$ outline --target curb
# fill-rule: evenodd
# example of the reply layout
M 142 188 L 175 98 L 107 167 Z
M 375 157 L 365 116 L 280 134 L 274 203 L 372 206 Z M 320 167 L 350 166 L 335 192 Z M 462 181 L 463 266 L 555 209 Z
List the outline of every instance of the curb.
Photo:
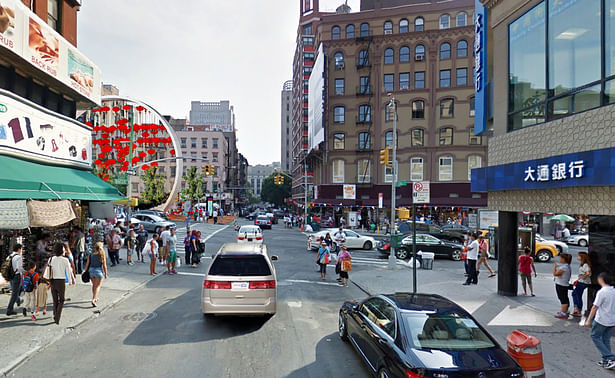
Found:
M 367 286 L 364 287 L 353 280 L 351 280 L 352 285 L 353 284 L 360 290 L 369 296 L 373 295 L 369 292 Z

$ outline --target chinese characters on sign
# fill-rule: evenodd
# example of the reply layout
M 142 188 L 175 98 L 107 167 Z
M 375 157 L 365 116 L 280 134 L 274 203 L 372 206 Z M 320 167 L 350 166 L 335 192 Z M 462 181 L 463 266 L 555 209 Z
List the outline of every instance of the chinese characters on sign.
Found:
M 482 65 L 483 61 L 482 40 L 482 29 L 483 25 L 482 14 L 477 14 L 475 22 L 475 37 L 474 46 L 475 58 L 474 69 L 475 73 L 474 78 L 475 91 L 479 92 L 482 88 L 482 71 L 483 67 Z
M 525 172 L 524 182 L 539 182 L 556 181 L 581 178 L 584 176 L 585 161 L 581 160 L 576 161 L 556 163 L 550 166 L 546 164 L 539 165 L 534 168 L 532 166 L 528 166 Z

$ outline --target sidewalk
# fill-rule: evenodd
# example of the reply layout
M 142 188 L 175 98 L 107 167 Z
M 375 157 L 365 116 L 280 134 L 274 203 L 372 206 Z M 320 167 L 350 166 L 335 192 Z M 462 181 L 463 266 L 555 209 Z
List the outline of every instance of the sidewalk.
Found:
M 438 259 L 434 263 L 434 270 L 417 270 L 418 292 L 439 294 L 456 302 L 475 316 L 506 349 L 506 336 L 517 329 L 537 337 L 541 340 L 546 373 L 546 377 L 592 377 L 615 376 L 615 372 L 609 373 L 595 364 L 601 358 L 590 338 L 590 329 L 578 326 L 579 319 L 561 320 L 554 317 L 554 313 L 559 310 L 559 302 L 556 297 L 552 276 L 539 274 L 534 280 L 535 297 L 506 297 L 497 295 L 497 276 L 489 279 L 484 268 L 481 272 L 478 285 L 462 286 L 464 279 L 461 263 L 458 272 L 454 272 L 449 269 L 438 269 Z M 379 293 L 412 292 L 412 269 L 398 266 L 394 271 L 378 267 L 373 269 L 354 272 L 350 274 L 351 281 L 365 291 L 374 294 Z
M 67 286 L 66 293 L 66 300 L 59 326 L 53 322 L 52 299 L 49 291 L 47 315 L 43 316 L 41 311 L 36 322 L 31 320 L 30 315 L 23 317 L 21 313 L 22 307 L 14 307 L 19 315 L 6 317 L 6 309 L 10 298 L 10 294 L 0 294 L 0 333 L 6 346 L 0 354 L 0 376 L 5 376 L 13 369 L 36 352 L 48 346 L 90 319 L 98 316 L 118 303 L 129 297 L 152 280 L 162 275 L 167 269 L 157 263 L 156 270 L 159 274 L 155 276 L 149 276 L 149 262 L 147 258 L 145 263 L 136 263 L 132 266 L 126 265 L 126 250 L 122 249 L 119 254 L 123 259 L 120 265 L 109 267 L 109 278 L 103 281 L 98 304 L 96 308 L 92 307 L 90 302 L 92 297 L 91 284 L 83 284 L 79 275 L 75 286 Z M 229 226 L 218 225 L 197 223 L 196 228 L 202 232 L 204 240 Z M 183 239 L 178 238 L 178 251 L 183 263 Z M 178 232 L 178 237 L 182 227 L 179 223 Z M 206 249 L 206 253 L 214 252 Z M 185 235 L 185 226 L 182 233 Z M 195 228 L 195 223 L 190 225 Z

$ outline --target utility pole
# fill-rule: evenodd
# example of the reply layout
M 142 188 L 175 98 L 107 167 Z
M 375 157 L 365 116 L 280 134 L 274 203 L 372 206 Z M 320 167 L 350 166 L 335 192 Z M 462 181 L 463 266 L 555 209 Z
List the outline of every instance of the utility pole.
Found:
M 307 150 L 304 156 L 304 216 L 303 223 L 304 231 L 307 224 L 307 220 L 308 210 L 307 211 L 308 203 L 307 205 L 308 198 L 308 194 L 307 173 Z
M 397 111 L 395 99 L 396 98 L 392 97 L 389 104 L 389 110 L 393 115 L 393 124 L 392 147 L 392 170 L 393 176 L 392 183 L 391 206 L 390 229 L 390 244 L 389 267 L 390 269 L 394 269 L 396 265 L 395 245 L 394 244 L 395 239 L 394 235 L 396 231 L 395 222 L 396 216 L 396 185 L 398 180 L 397 175 L 397 161 L 396 157 L 397 147 Z

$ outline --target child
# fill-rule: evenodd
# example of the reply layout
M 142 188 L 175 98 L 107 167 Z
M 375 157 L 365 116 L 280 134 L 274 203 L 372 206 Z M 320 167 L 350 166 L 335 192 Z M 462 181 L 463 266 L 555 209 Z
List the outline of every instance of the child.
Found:
M 569 319 L 569 305 L 570 303 L 568 293 L 569 283 L 571 275 L 571 270 L 570 265 L 572 258 L 571 254 L 563 253 L 559 257 L 559 264 L 554 262 L 553 270 L 556 292 L 561 304 L 561 310 L 555 314 L 555 317 L 561 319 Z
M 32 320 L 36 321 L 36 316 L 41 308 L 43 309 L 43 315 L 46 315 L 46 311 L 48 291 L 50 290 L 50 282 L 46 279 L 41 276 L 39 280 L 38 285 L 36 292 L 36 309 L 32 317 Z
M 36 265 L 33 261 L 27 265 L 29 265 L 29 269 L 24 275 L 22 286 L 25 293 L 25 304 L 23 308 L 23 316 L 26 317 L 28 308 L 31 312 L 31 317 L 33 321 L 36 321 L 36 318 L 34 314 L 36 306 L 36 298 L 37 284 L 39 280 L 39 276 L 36 270 Z
M 585 327 L 592 327 L 591 337 L 602 358 L 599 365 L 606 369 L 615 369 L 615 355 L 612 354 L 610 343 L 611 333 L 615 324 L 615 290 L 612 285 L 612 277 L 609 273 L 603 272 L 598 275 L 597 280 L 601 288 L 596 294 L 590 314 L 585 323 Z
M 537 277 L 537 274 L 533 259 L 530 255 L 531 251 L 529 247 L 525 247 L 524 251 L 524 255 L 520 256 L 518 261 L 519 271 L 521 278 L 523 290 L 523 295 L 527 296 L 526 284 L 529 285 L 531 296 L 534 297 L 535 295 L 533 291 L 532 276 L 531 278 L 532 269 L 534 272 L 534 276 Z

